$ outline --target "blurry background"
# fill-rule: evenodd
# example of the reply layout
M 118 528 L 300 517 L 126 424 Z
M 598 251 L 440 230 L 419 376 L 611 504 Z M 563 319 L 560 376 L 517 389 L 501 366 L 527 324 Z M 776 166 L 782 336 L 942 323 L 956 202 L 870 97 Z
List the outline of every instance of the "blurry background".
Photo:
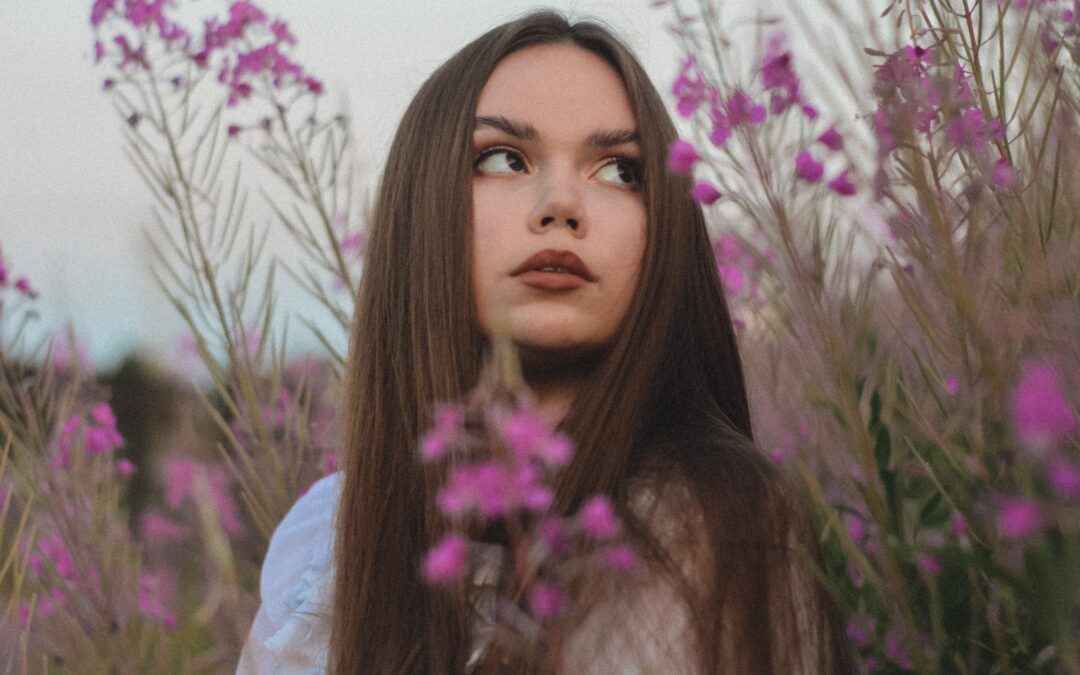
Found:
M 151 197 L 122 150 L 121 122 L 100 87 L 106 71 L 93 65 L 89 0 L 1 0 L 0 47 L 0 246 L 14 273 L 27 275 L 40 295 L 36 336 L 54 332 L 70 322 L 85 345 L 94 368 L 109 370 L 134 351 L 159 362 L 174 359 L 184 327 L 148 273 L 152 259 L 142 230 L 149 223 Z M 672 13 L 669 8 L 653 8 L 648 0 L 593 0 L 538 2 L 522 0 L 462 0 L 435 2 L 384 0 L 321 0 L 318 4 L 263 0 L 260 6 L 289 22 L 299 42 L 293 57 L 326 84 L 328 107 L 350 114 L 365 186 L 374 185 L 397 122 L 416 89 L 433 69 L 465 43 L 490 28 L 531 9 L 550 5 L 575 17 L 596 17 L 613 27 L 632 44 L 660 89 L 665 92 L 679 67 L 675 41 L 664 28 Z M 305 296 L 282 274 L 281 305 L 288 312 L 302 311 Z M 186 3 L 194 16 L 221 15 L 228 3 L 197 0 Z M 290 333 L 290 348 L 301 351 L 316 346 L 309 334 L 296 323 Z M 288 257 L 290 241 L 283 235 L 271 237 L 271 249 L 281 257 Z M 268 214 L 251 209 L 249 218 L 263 226 L 269 221 Z

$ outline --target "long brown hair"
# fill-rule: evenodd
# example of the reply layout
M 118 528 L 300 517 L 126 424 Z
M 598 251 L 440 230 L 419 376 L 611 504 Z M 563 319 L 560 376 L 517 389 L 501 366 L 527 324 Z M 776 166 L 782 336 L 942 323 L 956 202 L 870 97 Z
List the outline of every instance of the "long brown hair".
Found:
M 797 494 L 755 448 L 738 351 L 700 207 L 689 196 L 689 179 L 667 172 L 664 157 L 677 134 L 656 90 L 632 54 L 604 28 L 589 22 L 572 24 L 557 14 L 543 11 L 497 27 L 463 48 L 430 76 L 409 106 L 393 142 L 373 213 L 362 285 L 355 313 L 349 362 L 347 443 L 342 491 L 337 517 L 331 666 L 336 673 L 461 672 L 469 652 L 471 623 L 460 599 L 428 590 L 417 575 L 418 560 L 445 530 L 434 505 L 438 477 L 418 461 L 417 440 L 431 419 L 435 402 L 461 399 L 479 377 L 485 342 L 475 323 L 470 266 L 472 135 L 478 95 L 498 61 L 528 45 L 573 44 L 603 57 L 623 79 L 637 122 L 643 163 L 643 198 L 647 213 L 647 243 L 638 288 L 618 334 L 561 425 L 576 441 L 577 451 L 557 487 L 557 509 L 569 513 L 591 492 L 613 495 L 637 543 L 656 560 L 658 573 L 678 577 L 687 567 L 697 571 L 680 582 L 695 636 L 693 658 L 702 673 L 735 667 L 739 672 L 841 672 L 849 669 L 833 606 L 803 563 L 803 554 L 816 555 L 816 540 Z M 655 492 L 686 502 L 674 510 L 682 524 L 697 523 L 679 540 L 631 507 L 634 484 L 681 487 Z

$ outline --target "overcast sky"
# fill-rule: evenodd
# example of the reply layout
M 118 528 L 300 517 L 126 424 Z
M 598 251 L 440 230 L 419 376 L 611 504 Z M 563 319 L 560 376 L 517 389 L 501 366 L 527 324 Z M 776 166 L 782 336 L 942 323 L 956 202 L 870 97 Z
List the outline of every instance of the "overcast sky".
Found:
M 182 331 L 181 324 L 148 273 L 149 259 L 141 233 L 150 213 L 151 197 L 123 155 L 118 119 L 100 90 L 103 73 L 91 63 L 90 0 L 0 0 L 0 79 L 4 91 L 0 103 L 0 245 L 13 272 L 27 274 L 40 292 L 41 330 L 55 330 L 70 320 L 86 343 L 96 365 L 107 366 L 137 347 L 167 359 Z M 403 109 L 425 77 L 458 48 L 491 27 L 533 8 L 548 6 L 567 10 L 573 17 L 596 16 L 612 26 L 633 46 L 660 88 L 664 91 L 679 67 L 675 43 L 662 27 L 669 19 L 671 10 L 651 8 L 649 0 L 586 0 L 539 3 L 520 0 L 450 0 L 435 2 L 388 0 L 321 0 L 301 3 L 282 0 L 262 0 L 264 9 L 289 21 L 300 43 L 295 58 L 325 81 L 331 102 L 340 100 L 352 117 L 360 163 L 376 174 Z M 225 0 L 191 0 L 202 14 L 221 14 Z

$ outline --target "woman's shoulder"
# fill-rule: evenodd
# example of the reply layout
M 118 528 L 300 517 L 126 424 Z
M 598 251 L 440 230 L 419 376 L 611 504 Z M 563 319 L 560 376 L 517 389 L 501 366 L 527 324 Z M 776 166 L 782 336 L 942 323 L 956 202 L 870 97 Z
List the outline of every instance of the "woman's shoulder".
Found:
M 333 588 L 333 524 L 339 496 L 341 478 L 338 472 L 318 480 L 297 500 L 273 533 L 263 565 L 260 582 L 262 609 L 274 631 L 264 644 L 287 662 L 292 658 L 299 659 L 309 650 L 317 659 L 324 647 Z

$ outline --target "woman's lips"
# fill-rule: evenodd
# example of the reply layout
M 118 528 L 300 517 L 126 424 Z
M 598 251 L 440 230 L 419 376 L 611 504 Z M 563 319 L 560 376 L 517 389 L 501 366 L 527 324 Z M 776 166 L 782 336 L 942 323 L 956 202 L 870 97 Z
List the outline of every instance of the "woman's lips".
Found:
M 550 291 L 566 291 L 578 288 L 589 282 L 581 276 L 568 272 L 529 270 L 516 275 L 516 278 L 526 285 L 536 289 Z
M 522 262 L 511 274 L 532 288 L 549 291 L 565 291 L 578 288 L 594 280 L 593 276 L 583 261 L 573 252 L 563 249 L 544 249 L 532 255 Z

